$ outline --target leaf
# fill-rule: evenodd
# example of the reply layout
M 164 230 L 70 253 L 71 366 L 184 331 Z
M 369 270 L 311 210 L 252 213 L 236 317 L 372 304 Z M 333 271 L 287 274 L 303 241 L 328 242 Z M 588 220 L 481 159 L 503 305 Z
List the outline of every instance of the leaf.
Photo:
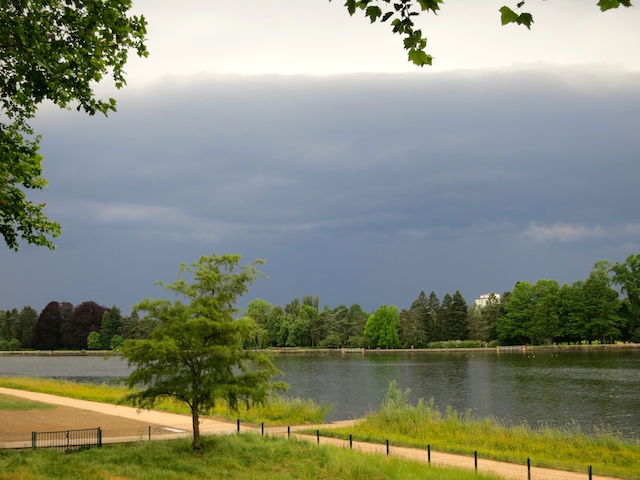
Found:
M 412 49 L 408 53 L 408 60 L 412 62 L 416 65 L 421 67 L 425 65 L 432 65 L 432 60 L 433 60 L 432 56 L 427 54 L 421 50 Z
M 629 0 L 599 0 L 597 4 L 602 12 L 612 9 L 615 9 L 622 5 L 628 8 L 632 6 L 631 1 Z
M 356 1 L 354 0 L 346 0 L 345 6 L 346 6 L 350 15 L 353 16 L 356 10 Z
M 443 2 L 443 0 L 418 0 L 418 2 L 421 7 L 422 11 L 429 10 L 435 13 L 440 9 L 439 4 Z
M 377 6 L 368 6 L 365 11 L 365 15 L 371 19 L 371 23 L 374 23 L 382 14 L 382 10 Z
M 533 22 L 533 16 L 529 13 L 523 13 L 519 15 L 512 10 L 508 6 L 504 6 L 499 9 L 501 16 L 501 22 L 503 26 L 510 23 L 514 23 L 526 26 L 529 30 Z
M 534 24 L 532 15 L 528 13 L 523 13 L 518 16 L 517 23 L 520 25 L 524 25 L 530 30 L 531 25 L 533 22 Z
M 499 10 L 501 14 L 501 22 L 503 26 L 510 23 L 516 23 L 518 18 L 518 14 L 517 14 L 507 6 L 502 6 Z

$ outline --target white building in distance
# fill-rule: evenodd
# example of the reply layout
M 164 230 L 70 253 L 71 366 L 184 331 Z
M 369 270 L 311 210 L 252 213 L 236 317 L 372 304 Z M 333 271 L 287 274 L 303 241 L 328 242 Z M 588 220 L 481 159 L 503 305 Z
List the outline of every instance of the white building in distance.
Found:
M 474 300 L 474 306 L 477 310 L 484 308 L 487 304 L 492 303 L 499 303 L 501 298 L 500 294 L 496 293 L 488 293 L 486 294 L 482 294 L 479 298 Z

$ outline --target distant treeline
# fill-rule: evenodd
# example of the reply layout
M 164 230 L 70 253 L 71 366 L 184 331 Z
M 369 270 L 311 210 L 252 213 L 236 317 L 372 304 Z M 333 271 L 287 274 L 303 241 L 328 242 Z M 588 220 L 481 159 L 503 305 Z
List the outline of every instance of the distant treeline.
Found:
M 135 311 L 128 317 L 123 317 L 119 308 L 115 306 L 110 309 L 91 301 L 84 302 L 74 307 L 71 303 L 52 301 L 39 314 L 28 305 L 21 310 L 13 309 L 4 312 L 0 311 L 0 350 L 18 350 L 22 349 L 53 350 L 114 349 L 119 347 L 125 339 L 136 339 L 147 338 L 155 326 L 151 321 L 139 318 Z
M 374 312 L 366 312 L 358 305 L 319 308 L 319 296 L 307 296 L 294 299 L 283 307 L 258 299 L 249 302 L 246 314 L 255 321 L 255 326 L 248 338 L 238 339 L 250 348 L 287 347 L 321 347 L 410 348 L 441 347 L 449 341 L 462 341 L 464 346 L 593 342 L 610 343 L 617 341 L 640 342 L 640 254 L 629 256 L 624 263 L 597 262 L 587 279 L 560 286 L 556 280 L 541 279 L 534 283 L 517 281 L 512 291 L 502 295 L 490 294 L 482 301 L 469 305 L 458 291 L 439 299 L 433 291 L 428 296 L 422 291 L 408 309 L 399 309 L 392 305 L 382 305 Z M 155 326 L 149 319 L 139 317 L 135 310 L 130 317 L 123 317 L 117 307 L 107 308 L 92 302 L 85 302 L 75 307 L 68 303 L 50 302 L 39 315 L 31 307 L 0 312 L 0 350 L 15 350 L 26 348 L 46 350 L 65 349 L 115 349 L 126 339 L 147 338 Z

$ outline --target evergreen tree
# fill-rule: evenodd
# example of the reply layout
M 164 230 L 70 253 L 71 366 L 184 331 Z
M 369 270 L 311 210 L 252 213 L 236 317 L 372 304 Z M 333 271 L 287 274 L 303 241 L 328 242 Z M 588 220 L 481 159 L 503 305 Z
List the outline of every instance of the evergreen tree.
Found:
M 120 330 L 122 326 L 122 317 L 120 309 L 116 306 L 112 306 L 112 308 L 104 313 L 102 318 L 100 331 L 101 345 L 102 349 L 106 350 L 110 349 L 112 339 Z
M 470 335 L 468 316 L 468 308 L 466 302 L 459 291 L 457 289 L 452 298 L 451 309 L 448 315 L 449 327 L 448 326 L 450 340 L 468 340 Z
M 33 331 L 38 319 L 38 312 L 29 306 L 25 306 L 20 312 L 18 317 L 16 337 L 21 343 L 22 348 L 31 348 L 31 340 L 33 335 Z
M 427 343 L 427 333 L 426 329 L 429 324 L 428 300 L 424 291 L 421 291 L 417 299 L 412 304 L 409 310 L 403 309 L 400 313 L 399 334 L 402 345 L 406 348 L 413 346 L 419 348 L 425 347 Z
M 448 293 L 446 293 L 442 301 L 440 309 L 439 322 L 439 341 L 443 341 L 452 340 L 452 325 L 453 321 L 452 317 L 453 313 L 452 306 L 453 301 L 452 296 Z
M 425 330 L 427 337 L 427 342 L 443 341 L 443 330 L 440 319 L 441 310 L 440 306 L 440 302 L 436 294 L 432 291 L 427 299 L 426 310 L 427 315 L 425 318 L 426 323 Z

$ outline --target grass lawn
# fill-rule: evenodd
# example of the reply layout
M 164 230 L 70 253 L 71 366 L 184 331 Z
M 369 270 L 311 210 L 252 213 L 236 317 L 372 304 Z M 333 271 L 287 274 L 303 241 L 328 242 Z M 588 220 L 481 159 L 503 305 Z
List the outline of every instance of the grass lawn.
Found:
M 205 437 L 205 452 L 201 455 L 195 455 L 188 440 L 137 443 L 128 445 L 113 445 L 67 454 L 49 450 L 25 451 L 0 451 L 0 480 L 47 480 L 52 479 L 115 480 L 186 480 L 220 479 L 233 480 L 309 479 L 374 480 L 496 480 L 495 476 L 477 474 L 472 471 L 436 467 L 392 457 L 367 454 L 361 452 L 307 442 L 247 434 L 218 437 Z
M 56 406 L 39 402 L 31 401 L 4 395 L 0 395 L 0 410 L 22 410 L 45 409 L 49 409 L 56 408 Z

